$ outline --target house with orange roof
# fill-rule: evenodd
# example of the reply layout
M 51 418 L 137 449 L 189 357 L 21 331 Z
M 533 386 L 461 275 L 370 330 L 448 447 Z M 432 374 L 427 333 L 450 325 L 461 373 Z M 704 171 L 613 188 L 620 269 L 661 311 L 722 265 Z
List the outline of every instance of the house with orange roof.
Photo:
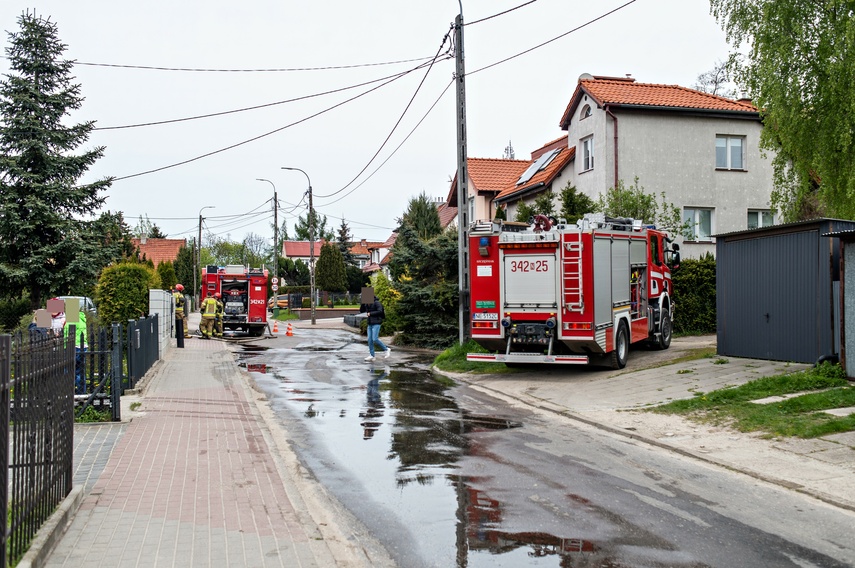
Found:
M 494 217 L 496 207 L 494 203 L 495 197 L 503 190 L 511 186 L 529 166 L 530 162 L 526 160 L 482 158 L 467 158 L 468 181 L 467 186 L 468 205 L 470 222 L 477 220 L 490 219 Z M 452 180 L 446 203 L 457 212 L 457 173 Z
M 628 187 L 636 177 L 647 193 L 658 196 L 664 192 L 666 200 L 678 207 L 691 227 L 691 235 L 683 241 L 684 256 L 696 257 L 706 252 L 716 253 L 713 235 L 774 224 L 775 219 L 769 203 L 774 183 L 771 159 L 763 156 L 759 148 L 759 139 L 763 127 L 759 111 L 747 100 L 733 100 L 676 85 L 638 83 L 635 79 L 596 76 L 582 74 L 560 121 L 560 127 L 568 133 L 568 146 L 576 150 L 568 179 L 581 191 L 595 199 L 621 181 Z
M 282 244 L 282 257 L 291 259 L 293 261 L 301 260 L 306 266 L 310 266 L 310 261 L 313 251 L 315 263 L 319 257 L 321 249 L 326 241 L 314 241 L 311 243 L 307 240 L 303 241 L 284 241 Z M 315 245 L 310 247 L 310 244 Z
M 391 249 L 395 242 L 398 234 L 393 232 L 385 242 L 377 244 L 368 247 L 370 254 L 370 262 L 362 268 L 363 273 L 371 273 L 379 271 L 383 271 L 390 278 L 390 272 L 388 266 L 389 261 L 392 255 Z
M 375 241 L 367 241 L 363 238 L 358 242 L 351 243 L 350 250 L 356 264 L 359 268 L 363 268 L 367 265 L 371 263 L 371 250 L 379 247 L 383 245 L 383 242 Z
M 139 255 L 141 259 L 151 260 L 156 268 L 161 262 L 171 262 L 175 261 L 181 248 L 186 246 L 186 239 L 147 238 L 146 236 L 141 238 L 131 238 L 132 246 L 139 250 Z

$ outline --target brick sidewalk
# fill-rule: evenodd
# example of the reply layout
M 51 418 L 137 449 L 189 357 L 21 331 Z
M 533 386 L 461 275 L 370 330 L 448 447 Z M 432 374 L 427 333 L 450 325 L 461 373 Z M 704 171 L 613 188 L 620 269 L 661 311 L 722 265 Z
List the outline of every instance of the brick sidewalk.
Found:
M 341 558 L 336 558 L 316 525 L 306 521 L 305 505 L 286 486 L 264 434 L 260 415 L 248 395 L 244 380 L 226 346 L 219 341 L 187 340 L 184 349 L 170 349 L 154 370 L 139 413 L 127 427 L 72 522 L 48 560 L 47 566 L 261 566 L 342 566 Z

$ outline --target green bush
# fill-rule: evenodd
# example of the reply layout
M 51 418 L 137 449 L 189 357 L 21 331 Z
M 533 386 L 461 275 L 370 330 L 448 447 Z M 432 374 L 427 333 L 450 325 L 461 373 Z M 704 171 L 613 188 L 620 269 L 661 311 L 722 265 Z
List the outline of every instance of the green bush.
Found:
M 674 289 L 673 296 L 675 307 L 674 331 L 678 333 L 714 333 L 716 329 L 716 264 L 715 259 L 709 252 L 698 259 L 686 259 L 682 260 L 679 268 L 672 273 L 672 281 Z
M 105 268 L 102 272 L 96 288 L 96 296 L 98 300 L 99 317 L 104 324 L 115 322 L 121 323 L 124 327 L 129 319 L 135 319 L 148 314 L 149 300 L 149 289 L 156 289 L 160 287 L 160 280 L 154 269 L 144 264 L 134 263 L 121 263 Z

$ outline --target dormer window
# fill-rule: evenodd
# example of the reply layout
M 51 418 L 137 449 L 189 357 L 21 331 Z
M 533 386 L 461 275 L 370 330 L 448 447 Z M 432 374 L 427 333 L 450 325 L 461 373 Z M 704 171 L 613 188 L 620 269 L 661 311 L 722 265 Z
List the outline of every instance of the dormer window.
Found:
M 580 119 L 584 119 L 590 117 L 592 113 L 590 105 L 585 105 L 582 109 L 580 115 Z

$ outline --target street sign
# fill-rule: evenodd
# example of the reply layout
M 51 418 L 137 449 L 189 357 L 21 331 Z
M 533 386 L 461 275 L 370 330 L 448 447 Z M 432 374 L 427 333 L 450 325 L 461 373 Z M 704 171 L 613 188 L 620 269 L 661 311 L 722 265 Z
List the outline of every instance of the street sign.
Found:
M 272 291 L 275 292 L 278 290 L 278 285 L 274 283 L 271 287 Z

